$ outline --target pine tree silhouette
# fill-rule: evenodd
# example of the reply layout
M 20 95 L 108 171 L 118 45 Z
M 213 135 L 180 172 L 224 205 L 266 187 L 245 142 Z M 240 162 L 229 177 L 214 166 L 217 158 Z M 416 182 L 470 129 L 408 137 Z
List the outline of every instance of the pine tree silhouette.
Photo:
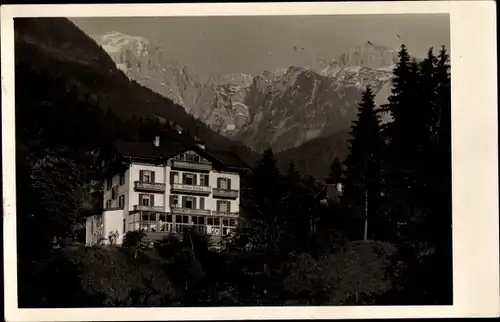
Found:
M 381 210 L 382 176 L 381 153 L 384 143 L 381 134 L 381 129 L 379 117 L 376 111 L 374 100 L 374 95 L 370 87 L 367 87 L 363 94 L 362 101 L 359 105 L 357 120 L 354 121 L 350 132 L 352 137 L 349 141 L 349 148 L 350 152 L 345 161 L 345 186 L 343 199 L 349 206 L 353 216 L 362 219 L 364 231 L 363 238 L 382 238 L 381 233 L 377 227 L 384 224 Z M 374 229 L 368 228 L 373 223 Z

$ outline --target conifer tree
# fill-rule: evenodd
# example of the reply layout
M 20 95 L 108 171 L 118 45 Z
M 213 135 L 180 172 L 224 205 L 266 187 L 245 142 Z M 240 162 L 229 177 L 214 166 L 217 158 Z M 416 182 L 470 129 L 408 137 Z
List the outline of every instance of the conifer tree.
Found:
M 382 298 L 383 303 L 414 305 L 451 304 L 453 291 L 452 274 L 451 201 L 451 141 L 450 86 L 449 59 L 444 47 L 436 59 L 430 50 L 428 56 L 420 65 L 419 82 L 413 86 L 420 91 L 419 103 L 423 116 L 414 120 L 426 126 L 427 132 L 416 133 L 416 139 L 425 145 L 425 151 L 418 161 L 424 164 L 423 171 L 418 171 L 417 163 L 408 163 L 420 177 L 417 187 L 413 187 L 405 192 L 415 201 L 414 207 L 417 214 L 408 224 L 407 234 L 398 243 L 398 251 L 393 258 L 389 271 L 392 276 L 394 289 Z
M 284 205 L 285 216 L 283 218 L 286 230 L 285 238 L 290 241 L 284 244 L 286 245 L 288 250 L 304 250 L 304 239 L 311 233 L 311 227 L 314 222 L 313 214 L 314 202 L 312 194 L 305 182 L 303 177 L 298 171 L 294 163 L 291 161 L 285 175 L 284 182 L 286 193 Z
M 259 244 L 254 246 L 265 247 L 269 250 L 277 250 L 283 227 L 283 209 L 285 193 L 286 193 L 283 179 L 271 149 L 264 150 L 264 152 L 261 159 L 254 168 L 251 175 L 247 178 L 248 184 L 243 197 L 242 195 L 243 221 L 252 226 L 252 229 L 247 228 L 247 231 L 252 231 L 259 236 L 252 236 L 253 241 L 259 239 Z
M 399 53 L 399 61 L 393 72 L 391 95 L 388 99 L 389 103 L 383 106 L 384 110 L 389 112 L 392 117 L 392 121 L 386 124 L 384 130 L 384 136 L 388 145 L 384 152 L 384 182 L 387 193 L 385 205 L 385 210 L 389 215 L 391 228 L 388 230 L 396 232 L 392 238 L 404 238 L 403 228 L 399 229 L 400 225 L 405 226 L 415 214 L 416 201 L 415 196 L 412 192 L 417 184 L 419 172 L 421 167 L 422 137 L 425 125 L 422 121 L 421 104 L 421 93 L 419 85 L 419 64 L 411 57 L 403 44 Z
M 358 118 L 354 121 L 350 132 L 352 137 L 349 141 L 349 147 L 350 153 L 347 157 L 345 163 L 346 168 L 345 175 L 345 193 L 343 197 L 355 217 L 362 219 L 364 231 L 363 236 L 365 240 L 369 237 L 378 237 L 381 233 L 377 227 L 382 224 L 383 217 L 381 213 L 380 205 L 381 201 L 381 186 L 382 182 L 381 173 L 381 162 L 380 155 L 383 144 L 379 117 L 375 109 L 374 99 L 374 95 L 370 87 L 367 87 L 363 94 L 362 101 L 359 105 L 358 112 Z M 369 222 L 374 224 L 374 229 L 368 232 Z

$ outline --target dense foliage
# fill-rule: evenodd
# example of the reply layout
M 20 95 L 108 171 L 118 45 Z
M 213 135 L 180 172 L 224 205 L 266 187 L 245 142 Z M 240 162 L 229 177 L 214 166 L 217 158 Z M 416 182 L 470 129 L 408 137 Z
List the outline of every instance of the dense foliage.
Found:
M 99 168 L 98 155 L 113 138 L 150 140 L 154 134 L 189 141 L 195 132 L 211 146 L 236 148 L 253 160 L 250 152 L 215 134 L 171 102 L 128 80 L 93 42 L 84 37 L 68 37 L 73 26 L 63 19 L 50 20 L 52 25 L 38 29 L 46 20 L 16 20 L 16 149 L 19 307 L 132 306 L 185 306 L 397 303 L 402 304 L 451 304 L 451 151 L 449 62 L 445 48 L 436 58 L 431 52 L 423 62 L 412 61 L 403 45 L 400 54 L 400 62 L 394 71 L 393 92 L 385 109 L 393 118 L 384 128 L 379 123 L 371 91 L 367 89 L 359 108 L 358 118 L 353 124 L 344 165 L 337 159 L 332 165 L 328 182 L 343 182 L 346 189 L 340 202 L 319 202 L 322 186 L 313 179 L 305 176 L 293 159 L 278 163 L 272 151 L 267 149 L 248 175 L 242 178 L 241 217 L 235 234 L 227 236 L 222 252 L 213 251 L 207 237 L 188 229 L 182 236 L 168 236 L 152 250 L 141 249 L 141 234 L 128 234 L 123 248 L 85 248 L 53 250 L 53 238 L 68 237 L 87 212 L 84 188 L 90 184 Z M 156 116 L 165 118 L 148 119 L 143 116 Z M 185 129 L 179 135 L 177 125 Z M 361 241 L 366 226 L 366 240 Z

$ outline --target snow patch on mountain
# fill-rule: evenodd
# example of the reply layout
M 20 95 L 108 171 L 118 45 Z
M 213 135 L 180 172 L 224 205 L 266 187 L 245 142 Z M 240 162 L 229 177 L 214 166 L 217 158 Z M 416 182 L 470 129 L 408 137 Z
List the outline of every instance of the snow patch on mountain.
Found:
M 258 75 L 251 75 L 244 73 L 234 73 L 209 77 L 198 74 L 168 55 L 163 46 L 158 43 L 154 44 L 144 37 L 127 35 L 119 32 L 110 32 L 103 35 L 92 36 L 109 54 L 119 68 L 125 72 L 128 77 L 183 106 L 185 110 L 221 134 L 243 142 L 258 151 L 270 146 L 277 151 L 296 146 L 314 138 L 328 135 L 332 132 L 347 128 L 356 113 L 356 105 L 364 88 L 368 85 L 372 86 L 378 100 L 387 99 L 390 87 L 388 83 L 392 75 L 392 70 L 397 59 L 397 50 L 368 43 L 350 48 L 336 59 L 321 58 L 314 61 L 308 66 L 291 66 L 264 72 Z

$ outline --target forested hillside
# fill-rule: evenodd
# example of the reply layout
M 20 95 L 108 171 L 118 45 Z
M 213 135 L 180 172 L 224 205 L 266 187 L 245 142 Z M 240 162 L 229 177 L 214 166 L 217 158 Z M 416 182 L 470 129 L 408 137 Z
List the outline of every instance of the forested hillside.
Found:
M 348 152 L 348 143 L 349 135 L 348 131 L 340 131 L 328 136 L 311 140 L 295 148 L 293 148 L 277 153 L 276 156 L 279 166 L 285 170 L 289 163 L 293 161 L 298 169 L 301 173 L 313 176 L 316 180 L 323 181 L 327 176 L 331 165 L 335 158 L 343 161 Z
M 88 106 L 98 107 L 102 111 L 115 115 L 116 123 L 134 118 L 138 119 L 157 118 L 175 123 L 191 134 L 196 134 L 204 140 L 207 145 L 219 148 L 236 150 L 247 161 L 255 160 L 253 153 L 242 145 L 224 137 L 209 129 L 206 125 L 187 114 L 183 108 L 175 104 L 170 100 L 128 79 L 117 67 L 105 51 L 71 22 L 64 18 L 24 18 L 15 20 L 16 42 L 16 67 L 24 70 L 26 74 L 25 79 L 23 73 L 16 77 L 16 81 L 22 93 L 29 90 L 22 85 L 31 73 L 41 74 L 45 84 L 39 84 L 40 87 L 46 86 L 52 81 L 61 82 L 59 87 L 51 86 L 52 91 L 62 91 L 71 89 L 73 93 Z

